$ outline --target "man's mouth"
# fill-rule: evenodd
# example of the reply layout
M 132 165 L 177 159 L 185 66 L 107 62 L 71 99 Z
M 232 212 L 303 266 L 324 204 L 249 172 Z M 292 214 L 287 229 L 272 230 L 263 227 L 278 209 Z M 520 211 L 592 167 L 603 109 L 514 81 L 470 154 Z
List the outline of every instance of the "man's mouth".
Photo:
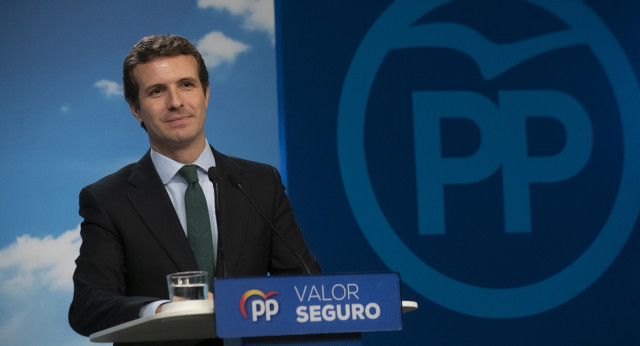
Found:
M 189 115 L 177 115 L 169 118 L 166 122 L 171 123 L 179 122 L 179 121 L 187 119 L 191 116 Z

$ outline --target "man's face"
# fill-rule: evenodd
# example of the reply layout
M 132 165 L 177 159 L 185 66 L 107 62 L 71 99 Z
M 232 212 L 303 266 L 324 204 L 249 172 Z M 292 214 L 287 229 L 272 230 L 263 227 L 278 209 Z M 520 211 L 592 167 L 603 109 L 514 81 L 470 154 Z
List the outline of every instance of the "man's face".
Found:
M 209 97 L 209 88 L 204 93 L 198 77 L 198 66 L 195 58 L 189 55 L 177 55 L 179 56 L 157 58 L 147 63 L 134 66 L 133 75 L 139 87 L 139 108 L 129 103 L 130 109 L 136 118 L 145 124 L 152 148 L 165 155 L 181 150 L 204 144 L 204 125 Z

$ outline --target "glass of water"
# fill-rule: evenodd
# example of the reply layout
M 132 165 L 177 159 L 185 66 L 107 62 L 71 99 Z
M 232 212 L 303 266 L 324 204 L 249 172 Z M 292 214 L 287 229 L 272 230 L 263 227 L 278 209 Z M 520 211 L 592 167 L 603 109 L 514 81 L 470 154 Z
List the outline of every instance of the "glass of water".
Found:
M 169 297 L 171 301 L 190 300 L 204 300 L 208 299 L 208 293 L 209 289 L 208 284 L 208 273 L 205 271 L 191 271 L 189 272 L 180 272 L 167 275 L 167 281 L 169 292 Z

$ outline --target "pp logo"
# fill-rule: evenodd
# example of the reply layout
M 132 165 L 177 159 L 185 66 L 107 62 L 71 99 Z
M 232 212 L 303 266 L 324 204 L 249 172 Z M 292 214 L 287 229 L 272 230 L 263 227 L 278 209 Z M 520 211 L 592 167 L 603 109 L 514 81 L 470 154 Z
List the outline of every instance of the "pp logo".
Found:
M 444 0 L 422 1 L 400 0 L 391 4 L 373 24 L 357 49 L 345 78 L 339 106 L 337 125 L 338 158 L 346 194 L 355 217 L 367 240 L 387 266 L 402 273 L 403 281 L 427 298 L 449 309 L 470 315 L 493 318 L 523 317 L 552 309 L 577 296 L 599 278 L 615 259 L 628 239 L 640 210 L 640 186 L 634 181 L 640 174 L 640 139 L 637 135 L 640 92 L 636 76 L 623 50 L 608 28 L 590 8 L 580 1 L 527 1 L 519 4 L 540 9 L 562 24 L 564 28 L 530 34 L 519 41 L 500 42 L 491 40 L 471 26 L 453 21 L 450 17 L 421 22 L 452 1 Z M 441 48 L 462 55 L 473 62 L 479 76 L 475 89 L 451 85 L 441 88 L 415 88 L 410 94 L 415 155 L 417 210 L 417 235 L 423 237 L 446 237 L 448 232 L 445 222 L 444 186 L 472 184 L 493 177 L 499 178 L 504 232 L 510 236 L 534 236 L 531 189 L 533 185 L 558 184 L 599 163 L 590 161 L 603 142 L 596 139 L 594 107 L 585 107 L 588 101 L 554 84 L 534 83 L 511 79 L 509 85 L 484 93 L 483 84 L 498 84 L 497 80 L 546 54 L 579 47 L 598 65 L 597 70 L 610 90 L 614 111 L 607 114 L 605 122 L 619 122 L 620 135 L 616 155 L 620 155 L 619 183 L 609 191 L 610 203 L 596 229 L 594 237 L 559 269 L 526 283 L 492 287 L 471 284 L 442 272 L 424 261 L 396 232 L 379 203 L 369 172 L 365 144 L 366 117 L 372 91 L 381 68 L 392 52 L 426 48 Z M 442 157 L 440 123 L 461 118 L 475 124 L 482 139 L 476 151 L 464 157 Z M 549 118 L 563 130 L 565 140 L 559 151 L 546 155 L 527 155 L 526 125 L 533 118 Z M 595 71 L 585 70 L 585 76 Z
M 548 90 L 537 90 L 517 91 L 500 91 L 498 98 L 498 108 L 490 100 L 476 93 L 460 91 L 428 92 L 413 92 L 416 163 L 417 177 L 433 176 L 433 179 L 418 179 L 419 234 L 445 234 L 444 211 L 442 202 L 444 184 L 462 184 L 476 182 L 489 177 L 501 167 L 503 179 L 505 227 L 506 233 L 529 233 L 531 226 L 529 184 L 534 183 L 544 183 L 560 181 L 571 177 L 581 170 L 589 159 L 593 142 L 591 124 L 587 113 L 579 102 L 565 93 Z M 471 157 L 457 158 L 443 158 L 439 155 L 441 141 L 439 127 L 441 120 L 448 118 L 466 118 L 472 120 L 479 129 L 483 138 L 482 145 Z M 526 139 L 522 136 L 514 140 L 514 133 L 526 133 L 526 118 L 543 117 L 554 119 L 563 125 L 568 140 L 561 152 L 551 156 L 526 157 Z
M 272 317 L 278 313 L 279 307 L 278 301 L 269 297 L 279 293 L 278 291 L 272 291 L 265 294 L 259 290 L 253 289 L 246 292 L 241 296 L 240 303 L 240 310 L 242 315 L 245 319 L 249 319 L 246 309 L 247 301 L 253 296 L 261 297 L 251 300 L 251 318 L 253 322 L 257 322 L 260 316 L 264 316 L 266 321 L 270 321 Z

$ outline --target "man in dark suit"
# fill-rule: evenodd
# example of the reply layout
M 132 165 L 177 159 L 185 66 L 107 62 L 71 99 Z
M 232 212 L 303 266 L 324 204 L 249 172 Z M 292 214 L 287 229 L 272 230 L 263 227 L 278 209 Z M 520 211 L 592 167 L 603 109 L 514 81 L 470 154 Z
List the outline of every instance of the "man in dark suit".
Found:
M 151 148 L 139 162 L 129 165 L 82 190 L 80 194 L 80 214 L 84 219 L 81 229 L 82 243 L 74 275 L 74 295 L 69 314 L 70 325 L 80 334 L 87 335 L 124 322 L 161 311 L 162 305 L 168 298 L 166 275 L 171 273 L 198 270 L 199 266 L 188 237 L 184 198 L 188 183 L 178 172 L 183 165 L 195 165 L 201 186 L 206 198 L 210 218 L 216 275 L 237 276 L 291 274 L 304 273 L 304 265 L 260 217 L 235 185 L 239 182 L 261 210 L 313 272 L 320 272 L 320 267 L 309 251 L 293 216 L 293 212 L 276 169 L 267 165 L 222 155 L 207 143 L 204 128 L 209 97 L 208 74 L 202 58 L 194 46 L 182 37 L 167 35 L 146 37 L 136 44 L 124 62 L 123 76 L 125 97 L 133 114 L 147 132 Z M 207 170 L 214 165 L 219 176 L 218 191 L 219 207 L 216 213 L 214 187 L 207 178 Z M 216 344 L 214 340 L 204 340 L 178 344 Z

